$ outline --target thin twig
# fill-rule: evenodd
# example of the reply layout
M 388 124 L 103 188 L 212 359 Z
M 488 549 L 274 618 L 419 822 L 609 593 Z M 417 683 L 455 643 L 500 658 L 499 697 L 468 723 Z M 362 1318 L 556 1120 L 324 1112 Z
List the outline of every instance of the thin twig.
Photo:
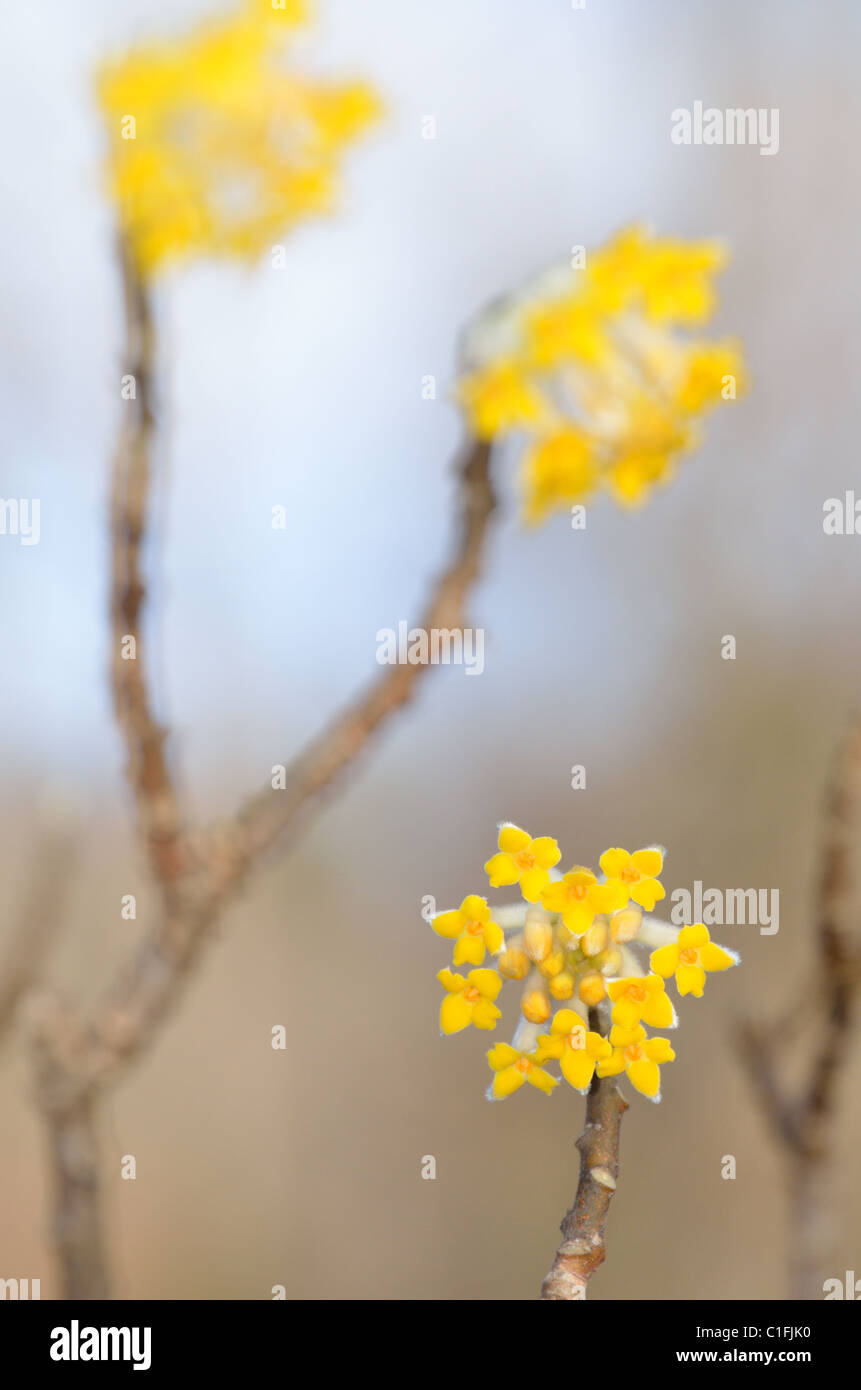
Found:
M 148 293 L 122 240 L 120 247 L 126 323 L 126 375 L 133 377 L 134 396 L 124 401 L 123 423 L 114 463 L 111 505 L 111 685 L 115 714 L 126 745 L 128 775 L 136 800 L 140 828 L 156 877 L 166 890 L 187 866 L 182 840 L 178 799 L 165 749 L 166 731 L 160 727 L 152 711 L 147 675 L 149 664 L 140 624 L 146 591 L 142 571 L 142 550 L 147 530 L 151 480 L 151 455 L 154 426 L 154 334 Z M 125 648 L 129 638 L 135 641 L 134 655 Z
M 58 888 L 67 882 L 74 856 L 75 842 L 71 830 L 65 827 L 46 829 L 38 839 L 28 880 L 29 888 L 20 913 L 0 961 L 0 1044 L 4 1040 L 14 1021 L 24 998 L 38 983 L 46 956 L 56 936 L 62 917 L 58 904 Z
M 837 1231 L 836 1211 L 838 1200 L 830 1170 L 837 1116 L 839 1081 L 852 1038 L 861 970 L 861 724 L 859 720 L 843 748 L 827 805 L 819 888 L 816 966 L 810 985 L 814 1031 L 808 1075 L 796 1092 L 787 1085 L 777 1066 L 775 1028 L 744 1021 L 738 1031 L 739 1052 L 771 1128 L 787 1160 L 792 1217 L 792 1296 L 799 1299 L 821 1298 Z
M 585 1299 L 588 1282 L 605 1257 L 604 1231 L 609 1209 L 618 1179 L 621 1119 L 627 1107 L 612 1077 L 600 1079 L 595 1075 L 587 1097 L 584 1129 L 577 1141 L 580 1158 L 579 1180 L 574 1201 L 561 1223 L 562 1240 L 550 1269 L 543 1282 L 540 1296 L 542 1300 L 577 1301 Z M 596 1011 L 590 1011 L 589 1028 L 598 1030 L 598 1019 Z
M 129 363 L 136 390 L 116 454 L 112 506 L 112 685 L 116 712 L 127 750 L 127 769 L 135 796 L 139 827 L 164 899 L 158 920 L 111 985 L 100 1009 L 88 1024 L 72 1018 L 52 1000 L 45 1004 L 35 1044 L 40 1102 L 49 1122 L 57 1191 L 57 1229 L 67 1297 L 101 1298 L 109 1285 L 102 1245 L 93 1119 L 97 1089 L 116 1078 L 153 1042 L 159 1025 L 178 1002 L 186 982 L 225 905 L 268 847 L 291 840 L 321 796 L 360 754 L 377 728 L 413 696 L 428 666 L 396 665 L 388 668 L 289 765 L 284 788 L 254 795 L 226 825 L 194 836 L 183 827 L 174 779 L 165 750 L 165 733 L 153 715 L 147 680 L 148 663 L 140 629 L 145 597 L 141 560 L 146 534 L 151 476 L 150 453 L 153 430 L 153 327 L 146 290 L 123 255 Z M 495 503 L 490 476 L 490 445 L 470 439 L 458 463 L 458 523 L 452 559 L 434 584 L 422 623 L 424 629 L 463 629 L 468 597 L 480 573 L 489 522 Z M 123 660 L 123 641 L 135 638 L 135 658 Z

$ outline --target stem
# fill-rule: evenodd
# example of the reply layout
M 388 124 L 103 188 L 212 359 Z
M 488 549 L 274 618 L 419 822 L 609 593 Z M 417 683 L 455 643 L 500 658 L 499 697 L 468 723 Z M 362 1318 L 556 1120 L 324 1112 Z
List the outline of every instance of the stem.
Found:
M 628 1106 L 617 1089 L 614 1078 L 599 1078 L 595 1075 L 588 1093 L 584 1128 L 576 1143 L 581 1157 L 579 1179 L 574 1201 L 561 1222 L 562 1243 L 558 1247 L 553 1265 L 542 1283 L 541 1300 L 580 1301 L 585 1300 L 588 1281 L 605 1258 L 604 1228 L 618 1177 L 621 1118 Z M 598 1031 L 598 1014 L 590 1009 L 589 1028 Z
M 54 1183 L 54 1236 L 63 1275 L 63 1297 L 69 1300 L 107 1300 L 110 1296 L 109 1279 L 103 1241 L 101 1213 L 101 1187 L 92 1098 L 84 1094 L 71 1109 L 50 1113 L 47 1118 Z

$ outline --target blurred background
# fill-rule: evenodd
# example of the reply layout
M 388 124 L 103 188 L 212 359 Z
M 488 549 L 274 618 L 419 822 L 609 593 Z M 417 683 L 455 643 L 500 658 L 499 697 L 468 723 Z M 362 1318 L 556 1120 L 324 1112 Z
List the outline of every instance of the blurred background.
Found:
M 485 1103 L 484 1037 L 438 1037 L 439 970 L 447 951 L 419 916 L 424 894 L 444 908 L 479 890 L 501 818 L 559 838 L 565 862 L 594 863 L 607 844 L 668 846 L 665 885 L 779 889 L 779 935 L 741 926 L 713 933 L 744 956 L 744 970 L 712 981 L 702 1002 L 687 1001 L 660 1107 L 635 1097 L 623 1126 L 622 1175 L 608 1224 L 608 1260 L 590 1286 L 590 1298 L 782 1298 L 790 1240 L 779 1160 L 730 1046 L 734 1013 L 778 1008 L 810 965 L 822 798 L 834 753 L 861 701 L 861 539 L 823 535 L 822 502 L 860 484 L 854 387 L 859 375 L 858 7 L 849 0 L 706 3 L 484 0 L 327 0 L 296 56 L 309 70 L 368 78 L 387 101 L 387 119 L 347 154 L 340 214 L 294 233 L 283 271 L 200 264 L 164 277 L 157 294 L 163 373 L 151 621 L 157 644 L 156 698 L 190 810 L 207 821 L 231 810 L 375 672 L 376 630 L 413 618 L 448 549 L 459 419 L 448 398 L 460 328 L 488 300 L 634 219 L 668 236 L 725 236 L 733 251 L 714 330 L 744 340 L 753 379 L 749 396 L 711 418 L 707 444 L 639 515 L 596 504 L 582 533 L 560 518 L 533 533 L 520 528 L 506 456 L 497 465 L 504 500 L 470 618 L 487 631 L 483 678 L 448 668 L 429 674 L 414 705 L 385 731 L 289 856 L 275 854 L 227 915 L 179 1011 L 101 1111 L 111 1250 L 120 1298 L 267 1298 L 278 1283 L 294 1298 L 525 1299 L 536 1297 L 575 1186 L 583 1100 L 561 1087 L 551 1102 L 529 1088 L 503 1106 Z M 52 892 L 61 928 L 49 975 L 83 1005 L 95 999 L 156 906 L 138 847 L 107 690 L 107 466 L 119 421 L 122 327 L 112 214 L 102 183 L 103 134 L 90 83 L 94 63 L 135 41 L 176 32 L 218 7 L 184 0 L 76 0 L 6 10 L 0 47 L 3 496 L 41 498 L 41 543 L 1 537 L 0 864 L 6 934 L 31 874 L 40 801 L 61 795 L 81 828 L 78 861 Z M 9 1042 L 0 1055 L 0 1276 L 41 1278 L 43 1298 L 55 1295 L 44 1148 L 25 1051 Z M 672 145 L 669 113 L 694 104 L 780 108 L 780 151 Z M 842 1084 L 841 1237 L 833 1275 L 861 1266 L 858 1182 L 860 1046 Z M 120 896 L 138 894 L 138 921 L 120 920 Z M 570 790 L 571 764 L 586 765 L 587 790 Z M 137 1156 L 137 1181 L 120 1180 L 122 1155 Z M 288 1051 L 270 1049 L 271 1027 L 287 1026 Z M 274 505 L 287 506 L 287 531 L 270 529 Z M 719 657 L 726 633 L 737 637 L 736 662 Z M 440 383 L 435 402 L 420 396 L 425 374 Z M 720 1178 L 725 1154 L 737 1157 L 737 1179 Z M 420 1178 L 426 1154 L 437 1158 L 436 1181 Z M 424 116 L 436 117 L 437 139 L 421 139 Z

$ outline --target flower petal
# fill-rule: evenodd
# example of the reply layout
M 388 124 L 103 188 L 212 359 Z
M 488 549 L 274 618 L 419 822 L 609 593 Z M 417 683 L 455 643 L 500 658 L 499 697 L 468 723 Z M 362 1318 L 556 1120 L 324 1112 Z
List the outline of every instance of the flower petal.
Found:
M 517 883 L 519 876 L 519 870 L 510 855 L 506 853 L 499 853 L 494 855 L 485 863 L 484 868 L 488 875 L 491 887 L 508 886 Z
M 467 980 L 462 976 L 447 968 L 439 970 L 436 977 L 446 990 L 450 992 L 458 992 L 464 989 L 467 984 Z
M 621 875 L 622 871 L 631 864 L 631 856 L 626 850 L 618 848 L 612 848 L 605 851 L 601 856 L 599 862 L 602 871 L 608 879 L 618 879 Z
M 453 939 L 459 936 L 464 926 L 464 921 L 459 909 L 439 913 L 430 919 L 430 924 L 435 933 L 447 939 Z
M 706 976 L 705 970 L 697 965 L 688 965 L 680 964 L 676 972 L 676 983 L 680 995 L 692 994 L 696 997 L 702 997 Z
M 708 930 L 702 923 L 691 925 L 684 925 L 679 932 L 678 944 L 680 948 L 699 948 L 709 943 L 710 939 Z
M 457 966 L 468 964 L 475 966 L 480 966 L 485 958 L 485 947 L 483 939 L 479 937 L 475 937 L 465 933 L 456 941 L 453 952 L 453 964 Z
M 560 1060 L 560 1069 L 566 1081 L 576 1090 L 584 1092 L 589 1088 L 596 1065 L 595 1059 L 585 1049 L 574 1049 L 566 1046 Z
M 649 1059 L 658 1063 L 667 1063 L 675 1060 L 676 1055 L 668 1039 L 657 1037 L 647 1041 L 643 1046 L 644 1051 Z
M 549 880 L 548 869 L 535 867 L 524 871 L 520 879 L 520 886 L 523 897 L 529 902 L 537 902 L 541 896 L 542 890 L 546 887 Z
M 650 1027 L 659 1028 L 670 1028 L 674 1026 L 676 1021 L 672 1001 L 666 992 L 662 991 L 658 993 L 652 993 L 647 1001 L 642 1005 L 640 1016 L 643 1022 Z
M 472 921 L 484 923 L 490 919 L 490 910 L 486 898 L 472 893 L 463 899 L 460 910 L 465 922 Z
M 497 1071 L 512 1066 L 521 1055 L 520 1051 L 509 1044 L 499 1042 L 487 1052 L 487 1059 L 492 1069 Z
M 488 968 L 471 970 L 468 977 L 470 985 L 477 989 L 482 996 L 492 1001 L 496 999 L 502 987 L 502 979 L 495 970 Z
M 644 1059 L 630 1063 L 627 1068 L 628 1079 L 637 1091 L 651 1099 L 655 1099 L 659 1096 L 660 1088 L 660 1070 L 657 1062 L 647 1059 Z
M 509 854 L 513 854 L 527 848 L 531 842 L 531 836 L 525 831 L 511 823 L 506 823 L 499 827 L 498 842 L 499 850 Z
M 486 998 L 481 998 L 473 1005 L 472 1022 L 477 1029 L 490 1030 L 496 1027 L 496 1023 L 502 1016 L 502 1012 L 497 1005 Z
M 539 1066 L 533 1065 L 530 1071 L 526 1074 L 526 1078 L 529 1083 L 547 1095 L 551 1093 L 559 1083 L 557 1079 L 553 1077 Z
M 500 1100 L 506 1098 L 515 1092 L 525 1083 L 526 1077 L 523 1072 L 514 1066 L 510 1065 L 498 1071 L 495 1076 L 491 1088 L 492 1099 Z
M 709 942 L 699 948 L 699 963 L 709 972 L 725 970 L 738 963 L 738 957 L 715 943 Z
M 461 994 L 449 994 L 443 999 L 440 1010 L 440 1028 L 443 1034 L 449 1035 L 462 1030 L 470 1025 L 474 1006 L 466 1001 Z
M 501 927 L 495 922 L 491 920 L 484 925 L 483 936 L 484 942 L 488 950 L 493 954 L 498 953 L 502 948 L 504 944 L 504 933 Z
M 663 855 L 661 851 L 655 848 L 651 848 L 635 851 L 631 856 L 633 867 L 644 877 L 654 877 L 662 873 L 663 863 Z
M 561 853 L 557 841 L 550 837 L 543 836 L 532 840 L 530 849 L 539 868 L 548 869 L 555 866 L 561 858 Z
M 646 878 L 633 885 L 631 889 L 631 899 L 646 911 L 650 912 L 654 909 L 656 902 L 661 900 L 666 896 L 664 887 L 654 878 Z
M 670 943 L 653 951 L 650 956 L 650 969 L 664 978 L 668 978 L 674 974 L 678 966 L 679 960 L 679 946 L 675 943 Z

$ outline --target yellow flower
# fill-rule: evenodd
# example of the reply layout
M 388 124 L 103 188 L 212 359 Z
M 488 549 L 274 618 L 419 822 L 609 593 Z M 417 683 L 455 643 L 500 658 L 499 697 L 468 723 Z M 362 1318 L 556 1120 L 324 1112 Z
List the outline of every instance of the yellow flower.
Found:
M 692 994 L 696 997 L 702 997 L 707 972 L 723 971 L 739 963 L 739 956 L 712 942 L 707 928 L 702 923 L 681 927 L 677 942 L 660 947 L 650 955 L 650 968 L 665 979 L 674 974 L 680 995 Z
M 702 323 L 713 313 L 716 301 L 712 278 L 726 263 L 726 253 L 718 242 L 685 243 L 669 240 L 653 244 L 644 260 L 642 283 L 645 311 L 648 317 L 660 323 L 674 322 L 690 325 Z
M 226 18 L 202 24 L 185 39 L 152 43 L 102 65 L 97 88 L 110 139 L 109 176 L 127 242 L 141 274 L 150 274 L 166 262 L 198 254 L 255 258 L 298 221 L 331 209 L 340 152 L 379 113 L 378 99 L 365 84 L 327 84 L 286 71 L 280 61 L 285 39 L 305 18 L 305 6 L 290 0 L 278 12 L 258 0 L 245 0 Z
M 480 1029 L 492 1030 L 501 1016 L 501 1011 L 494 1002 L 502 986 L 502 981 L 496 971 L 489 969 L 477 969 L 470 971 L 467 978 L 443 968 L 436 976 L 447 992 L 440 1009 L 440 1028 L 442 1033 L 448 1035 L 462 1030 L 471 1024 Z
M 597 485 L 599 474 L 594 462 L 594 448 L 587 436 L 575 428 L 567 427 L 540 439 L 525 456 L 525 520 L 531 524 L 541 522 L 552 510 L 585 501 Z
M 592 253 L 587 260 L 586 273 L 594 298 L 599 298 L 608 314 L 628 308 L 640 290 L 644 265 L 648 254 L 649 235 L 643 228 L 635 226 L 621 230 L 604 248 Z
M 613 848 L 608 850 L 600 857 L 600 866 L 608 881 L 614 881 L 620 884 L 630 898 L 647 912 L 652 912 L 657 902 L 665 897 L 665 890 L 657 879 L 663 868 L 663 852 L 656 848 L 643 849 L 630 854 L 625 849 Z
M 668 482 L 674 474 L 674 462 L 669 454 L 635 453 L 624 453 L 611 464 L 609 471 L 609 485 L 614 496 L 622 507 L 634 509 L 646 502 L 656 485 Z
M 609 1058 L 612 1054 L 612 1049 L 608 1041 L 599 1034 L 588 1029 L 580 1015 L 571 1009 L 561 1009 L 554 1015 L 549 1035 L 541 1034 L 537 1042 L 537 1058 L 542 1063 L 551 1059 L 558 1060 L 563 1076 L 574 1089 L 585 1093 L 589 1088 L 598 1061 Z
M 635 976 L 608 981 L 607 992 L 614 1005 L 612 1012 L 613 1022 L 623 1027 L 633 1027 L 641 1021 L 650 1027 L 668 1028 L 675 1027 L 676 1019 L 672 1003 L 666 992 L 663 978 L 656 974 L 639 977 Z
M 582 267 L 562 268 L 540 277 L 530 288 L 494 305 L 469 336 L 469 372 L 457 389 L 474 433 L 488 440 L 516 428 L 534 436 L 525 446 L 522 465 L 524 517 L 527 523 L 539 522 L 552 512 L 565 509 L 603 489 L 622 507 L 635 508 L 673 477 L 680 457 L 698 442 L 696 420 L 720 401 L 729 375 L 735 378 L 735 395 L 743 387 L 743 366 L 738 348 L 731 342 L 688 341 L 679 329 L 705 321 L 716 304 L 713 283 L 726 258 L 718 243 L 658 239 L 638 227 L 626 229 L 603 248 L 590 253 Z
M 460 384 L 459 395 L 468 417 L 474 434 L 481 439 L 491 439 L 498 435 L 538 421 L 543 409 L 543 403 L 538 392 L 529 382 L 526 374 L 513 360 L 503 360 L 488 367 L 479 369 Z
M 474 895 L 467 895 L 459 908 L 438 914 L 431 919 L 431 927 L 438 935 L 455 941 L 453 956 L 453 965 L 458 966 L 465 963 L 480 966 L 484 960 L 486 949 L 494 955 L 501 950 L 504 940 L 503 930 L 491 918 L 491 911 L 485 898 Z
M 649 1039 L 643 1026 L 638 1024 L 631 1028 L 624 1028 L 615 1024 L 610 1033 L 611 1056 L 598 1062 L 597 1069 L 599 1077 L 619 1075 L 624 1071 L 635 1089 L 652 1100 L 660 1101 L 660 1065 L 675 1060 L 675 1054 L 667 1039 L 661 1038 Z
M 621 889 L 618 883 L 600 884 L 594 874 L 587 868 L 576 866 L 564 875 L 561 880 L 549 884 L 541 893 L 542 906 L 549 911 L 561 914 L 564 925 L 573 935 L 580 936 L 590 927 L 596 915 L 615 911 L 627 902 L 627 891 Z
M 557 864 L 561 856 L 561 852 L 555 839 L 548 837 L 531 838 L 527 832 L 510 823 L 505 823 L 500 827 L 498 837 L 498 853 L 492 856 L 485 864 L 491 887 L 509 886 L 519 882 L 523 898 L 529 902 L 536 902 L 549 881 L 549 869 Z
M 549 1095 L 558 1084 L 558 1080 L 542 1069 L 537 1052 L 527 1053 L 507 1044 L 499 1043 L 487 1052 L 487 1056 L 491 1069 L 496 1072 L 487 1095 L 494 1100 L 504 1099 L 516 1091 L 526 1082 Z
M 543 368 L 555 366 L 566 360 L 577 360 L 593 364 L 605 357 L 609 346 L 601 316 L 601 308 L 596 298 L 582 292 L 552 303 L 543 304 L 527 312 L 526 327 L 529 354 L 537 367 Z
M 680 383 L 676 388 L 675 397 L 678 408 L 684 412 L 692 414 L 702 412 L 717 406 L 723 398 L 722 394 L 727 377 L 734 378 L 735 395 L 741 394 L 746 387 L 746 378 L 739 347 L 729 342 L 695 344 L 686 354 Z

